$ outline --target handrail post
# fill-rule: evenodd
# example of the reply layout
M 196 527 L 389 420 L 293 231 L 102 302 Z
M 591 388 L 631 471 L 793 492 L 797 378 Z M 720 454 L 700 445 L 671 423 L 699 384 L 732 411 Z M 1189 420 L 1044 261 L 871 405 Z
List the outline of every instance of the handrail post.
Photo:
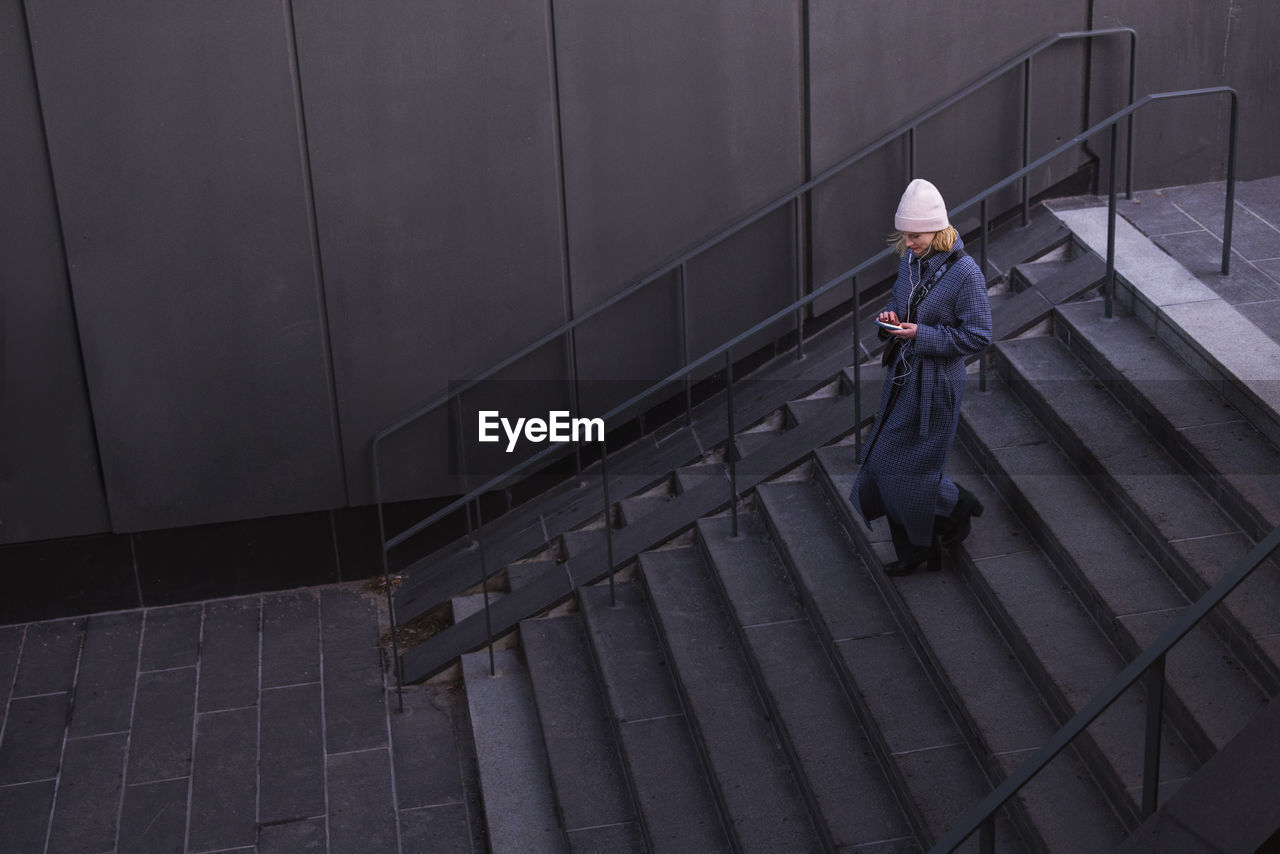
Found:
M 804 297 L 806 273 L 803 255 L 803 234 L 804 228 L 801 201 L 802 196 L 797 196 L 794 205 L 794 234 L 795 256 L 794 262 L 795 284 L 794 292 L 796 302 Z M 798 306 L 795 313 L 796 342 L 796 357 L 797 361 L 804 359 L 804 314 L 805 310 L 804 306 Z
M 687 263 L 682 262 L 677 269 L 677 276 L 679 303 L 679 318 L 681 353 L 681 367 L 687 367 L 689 360 L 688 327 Z M 692 426 L 692 374 L 686 373 L 684 377 L 686 417 L 687 422 Z
M 731 493 L 732 535 L 736 539 L 739 533 L 738 510 L 738 499 L 736 469 L 736 445 L 734 425 L 733 384 L 733 373 L 732 348 L 725 351 L 726 387 L 726 401 L 728 436 L 726 447 L 729 469 Z
M 477 534 L 476 539 L 479 561 L 481 590 L 484 612 L 489 660 L 490 676 L 496 676 L 496 671 L 490 605 L 487 584 L 487 571 L 484 546 L 481 538 Z M 466 510 L 469 536 L 472 530 L 472 503 L 468 502 Z M 476 530 L 481 526 L 479 497 L 475 501 Z
M 988 200 L 985 196 L 980 203 L 981 233 L 980 268 L 985 280 L 988 258 L 988 243 L 989 237 L 988 214 Z M 985 350 L 979 357 L 979 389 L 982 393 L 988 390 L 988 354 Z
M 615 608 L 617 603 L 616 596 L 614 574 L 614 551 L 612 529 L 612 507 L 609 494 L 607 464 L 607 436 L 602 435 L 600 443 L 601 463 L 601 477 L 604 506 L 604 522 L 606 538 L 606 551 L 609 574 L 610 606 Z
M 1134 159 L 1134 123 L 1135 115 L 1131 113 L 1127 119 L 1126 146 L 1126 199 L 1132 201 L 1134 197 L 1133 177 Z M 1136 62 L 1137 36 L 1136 31 L 1130 33 L 1128 105 L 1132 106 L 1136 96 Z
M 909 154 L 908 161 L 908 181 L 913 180 L 916 176 L 916 126 L 912 125 L 907 129 L 908 141 L 908 150 Z
M 995 850 L 995 816 L 993 812 L 982 824 L 979 830 L 979 850 L 980 854 L 994 854 Z
M 862 435 L 861 430 L 862 415 L 861 406 L 861 355 L 862 351 L 860 325 L 860 297 L 858 289 L 858 278 L 856 274 L 851 277 L 852 287 L 852 321 L 854 341 L 853 375 L 854 379 L 853 383 L 855 439 L 855 456 L 861 458 Z
M 1032 80 L 1031 69 L 1031 56 L 1024 62 L 1023 101 L 1023 115 L 1022 158 L 1021 167 L 1025 168 L 1030 161 L 1031 95 Z M 1021 182 L 1022 224 L 1025 227 L 1029 225 L 1030 215 L 1030 196 L 1029 192 L 1030 176 L 1024 175 Z
M 1118 122 L 1113 122 L 1111 126 L 1109 150 L 1109 192 L 1105 300 L 1105 317 L 1109 319 L 1113 317 L 1113 304 L 1115 296 L 1115 253 L 1117 202 L 1116 187 L 1116 163 Z
M 1230 95 L 1230 106 L 1226 198 L 1224 217 L 1223 250 L 1221 271 L 1223 275 L 1229 275 L 1234 207 L 1236 160 L 1237 127 L 1238 98 L 1234 90 Z
M 398 711 L 404 713 L 403 695 L 403 673 L 398 648 L 398 629 L 394 598 L 392 594 L 392 580 L 390 572 L 386 530 L 385 511 L 382 495 L 380 465 L 378 452 L 379 441 L 376 437 L 371 444 L 371 454 L 374 483 L 374 495 L 377 511 L 382 571 L 390 625 L 390 635 L 392 647 L 392 667 L 396 681 Z
M 1161 744 L 1166 654 L 1161 654 L 1152 664 L 1145 677 L 1147 692 L 1147 711 L 1142 803 L 1142 815 L 1144 819 L 1155 813 L 1158 807 L 1158 798 L 1161 750 Z

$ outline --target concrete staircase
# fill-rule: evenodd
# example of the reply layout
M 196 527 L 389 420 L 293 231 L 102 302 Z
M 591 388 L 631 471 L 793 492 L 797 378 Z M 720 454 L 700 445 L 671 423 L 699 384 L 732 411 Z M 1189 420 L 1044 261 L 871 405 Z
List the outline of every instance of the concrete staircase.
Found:
M 859 390 L 847 365 L 851 332 L 847 322 L 815 338 L 805 359 L 766 366 L 742 407 L 753 414 L 734 452 L 715 442 L 714 405 L 683 431 L 630 451 L 643 461 L 623 470 L 611 518 L 591 513 L 589 499 L 568 488 L 490 532 L 506 588 L 491 603 L 512 648 L 477 652 L 462 653 L 492 852 L 921 852 L 1086 703 L 1229 565 L 1280 522 L 1280 451 L 1270 436 L 1268 394 L 1208 345 L 1190 363 L 1170 324 L 1153 323 L 1139 270 L 1126 275 L 1120 316 L 1105 320 L 1096 289 L 1103 275 L 1083 212 L 1060 218 L 1040 207 L 1030 227 L 997 232 L 989 254 L 998 342 L 983 390 L 974 365 L 950 471 L 986 505 L 969 539 L 947 556 L 944 571 L 891 579 L 882 572 L 893 553 L 883 519 L 867 529 L 846 498 L 856 470 L 851 394 L 875 401 L 880 375 L 867 367 Z M 1255 739 L 1280 679 L 1280 566 L 1265 565 L 1168 657 L 1160 801 L 1197 788 L 1197 770 L 1212 760 L 1214 791 L 1241 803 L 1249 786 L 1233 787 L 1229 756 L 1252 757 L 1242 732 Z M 1102 852 L 1117 848 L 1139 828 L 1146 695 L 1138 684 L 1008 804 L 997 822 L 998 851 Z M 474 644 L 474 627 L 429 655 L 405 654 L 420 678 L 448 667 L 448 650 Z M 735 452 L 743 487 L 736 537 L 727 511 L 726 455 Z M 603 524 L 615 527 L 616 585 L 572 583 L 602 575 Z M 411 591 L 460 587 L 445 571 L 411 581 Z M 553 545 L 520 533 L 536 515 L 540 527 L 563 525 Z

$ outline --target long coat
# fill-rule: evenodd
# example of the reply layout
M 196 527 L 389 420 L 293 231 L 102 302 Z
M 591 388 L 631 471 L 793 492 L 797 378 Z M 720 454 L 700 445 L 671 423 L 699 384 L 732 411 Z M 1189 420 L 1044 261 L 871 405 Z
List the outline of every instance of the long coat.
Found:
M 903 527 L 913 545 L 926 546 L 931 542 L 935 516 L 950 516 L 959 495 L 956 486 L 944 472 L 957 427 L 965 382 L 965 357 L 980 352 L 990 344 L 992 325 L 985 278 L 976 261 L 967 255 L 959 255 L 918 305 L 917 314 L 909 319 L 919 325 L 916 339 L 903 341 L 892 365 L 888 366 L 877 417 L 860 458 L 861 465 L 849 498 L 868 524 L 883 514 Z M 936 253 L 921 262 L 909 250 L 902 259 L 887 308 L 905 320 L 912 290 L 928 280 L 948 258 L 947 253 Z

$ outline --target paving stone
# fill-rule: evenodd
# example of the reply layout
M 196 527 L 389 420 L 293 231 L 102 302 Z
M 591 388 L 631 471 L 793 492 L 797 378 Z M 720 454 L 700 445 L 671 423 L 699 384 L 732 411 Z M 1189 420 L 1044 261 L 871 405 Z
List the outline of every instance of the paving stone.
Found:
M 203 613 L 203 606 L 197 604 L 150 609 L 146 611 L 139 669 L 145 671 L 194 666 L 198 659 Z
M 27 627 L 26 636 L 12 690 L 13 698 L 68 691 L 73 685 L 81 648 L 85 618 L 74 620 L 63 620 L 31 624 Z
M 139 655 L 139 644 L 142 627 L 142 611 L 89 617 L 76 682 L 73 713 L 68 736 L 75 737 L 125 731 L 130 728 Z
M 324 817 L 317 817 L 264 826 L 260 828 L 257 843 L 258 854 L 328 854 L 327 826 Z M 416 849 L 406 845 L 402 850 L 402 854 L 408 854 L 415 851 L 431 851 L 429 848 Z M 461 847 L 453 849 L 439 849 L 442 853 L 446 850 L 461 851 L 466 850 Z
M 15 785 L 0 785 L 0 836 L 8 850 L 16 852 L 44 852 L 51 812 L 53 806 L 55 781 L 51 780 Z
M 69 739 L 65 746 L 47 852 L 53 854 L 68 852 L 101 852 L 114 850 L 122 794 L 127 734 L 119 733 L 103 736 Z
M 317 681 L 320 677 L 319 601 L 315 593 L 308 591 L 264 597 L 262 609 L 262 653 L 261 676 L 263 689 Z
M 125 790 L 121 815 L 118 851 L 140 854 L 183 854 L 185 847 L 189 786 L 187 778 L 143 784 L 130 784 Z
M 325 756 L 320 685 L 312 684 L 265 690 L 261 696 L 261 718 L 258 819 L 264 823 L 274 823 L 320 815 L 325 812 L 324 768 Z
M 1263 273 L 1247 263 L 1244 256 L 1236 254 L 1239 248 L 1234 241 L 1230 276 L 1221 275 L 1222 240 L 1204 231 L 1157 237 L 1155 243 L 1177 259 L 1207 287 L 1232 306 L 1280 298 L 1280 286 Z M 1280 234 L 1271 232 L 1275 241 L 1280 243 Z
M 1135 197 L 1132 201 L 1122 198 L 1117 200 L 1117 212 L 1144 233 L 1151 236 L 1180 233 L 1201 229 L 1203 227 L 1177 207 L 1164 190 L 1152 190 L 1135 193 Z
M 404 810 L 399 813 L 400 829 L 400 854 L 452 854 L 472 851 L 466 808 L 462 803 L 456 803 Z M 281 849 L 280 854 L 291 854 L 292 850 Z M 260 845 L 260 854 L 268 854 L 267 850 Z
M 196 672 L 191 667 L 139 673 L 127 777 L 130 784 L 184 777 L 190 774 L 195 706 Z
M 198 702 L 200 712 L 206 712 L 240 708 L 257 704 L 259 685 L 260 638 L 259 634 L 260 600 L 255 597 L 206 604 L 200 662 Z
M 367 599 L 347 590 L 326 589 L 321 592 L 322 647 L 326 750 L 332 754 L 387 746 L 386 711 L 376 611 Z
M 580 829 L 633 822 L 636 818 L 629 794 L 621 757 L 602 692 L 597 680 L 584 626 L 577 614 L 559 617 L 529 620 L 521 624 L 521 641 L 530 675 L 562 825 L 568 834 Z
M 191 794 L 188 846 L 195 851 L 210 851 L 254 844 L 256 840 L 256 823 L 258 758 L 258 711 L 253 708 L 202 714 L 198 716 Z
M 384 748 L 328 756 L 327 761 L 329 832 L 330 854 L 398 854 L 398 834 L 392 786 L 389 752 Z
M 70 705 L 69 694 L 59 693 L 11 700 L 6 725 L 0 745 L 0 786 L 55 778 L 58 771 Z
M 461 804 L 465 796 L 461 779 L 450 704 L 461 705 L 461 693 L 451 686 L 406 686 L 403 693 L 405 710 L 399 711 L 394 693 L 388 692 L 394 763 L 398 806 L 401 810 L 445 804 Z M 466 715 L 465 706 L 457 711 Z M 449 694 L 460 695 L 452 701 Z
M 3 721 L 3 710 L 7 705 L 13 685 L 21 649 L 25 635 L 26 626 L 0 627 L 0 721 Z

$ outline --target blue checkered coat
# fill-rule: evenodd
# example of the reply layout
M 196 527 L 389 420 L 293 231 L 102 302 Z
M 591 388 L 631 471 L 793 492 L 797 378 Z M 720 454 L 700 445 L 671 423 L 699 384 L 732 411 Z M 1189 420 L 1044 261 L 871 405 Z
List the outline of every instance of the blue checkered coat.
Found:
M 985 279 L 976 261 L 966 254 L 955 260 L 918 306 L 918 316 L 910 319 L 919 324 L 916 340 L 903 342 L 894 364 L 887 369 L 878 414 L 860 458 L 862 463 L 849 498 L 868 523 L 884 514 L 904 527 L 913 545 L 927 546 L 931 541 L 935 515 L 950 515 L 959 496 L 955 485 L 944 472 L 957 427 L 965 379 L 965 358 L 984 350 L 991 341 L 992 325 Z M 920 262 L 908 251 L 900 262 L 888 309 L 904 319 L 913 284 L 925 281 L 947 260 L 944 252 Z M 890 405 L 895 376 L 900 377 L 896 397 Z

